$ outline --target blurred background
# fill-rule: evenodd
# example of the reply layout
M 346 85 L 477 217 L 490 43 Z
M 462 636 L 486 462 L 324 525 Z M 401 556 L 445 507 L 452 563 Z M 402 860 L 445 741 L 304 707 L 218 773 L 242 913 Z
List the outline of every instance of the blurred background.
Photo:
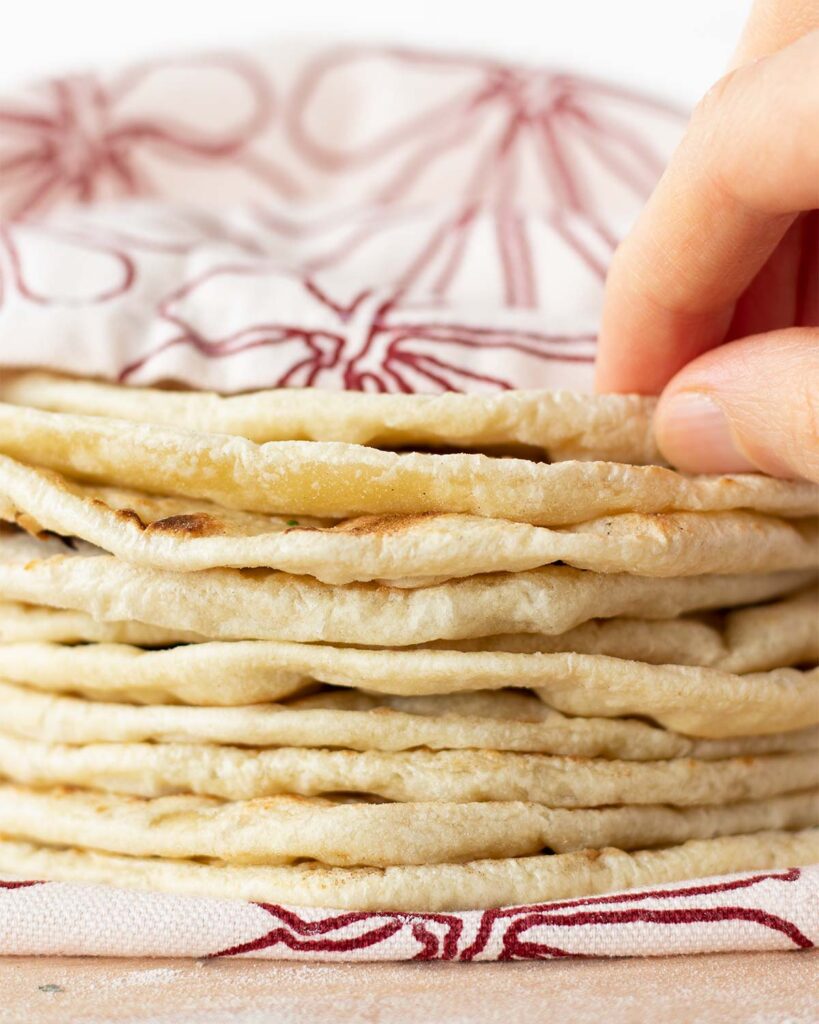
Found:
M 143 0 L 130 4 L 109 0 L 28 0 L 8 11 L 0 41 L 0 87 L 60 70 L 106 66 L 182 50 L 260 44 L 275 37 L 308 35 L 333 39 L 353 39 L 488 53 L 513 60 L 562 65 L 646 89 L 690 107 L 723 71 L 750 7 L 750 0 L 502 0 L 471 2 L 464 0 L 304 0 L 234 0 L 218 3 L 208 0 Z

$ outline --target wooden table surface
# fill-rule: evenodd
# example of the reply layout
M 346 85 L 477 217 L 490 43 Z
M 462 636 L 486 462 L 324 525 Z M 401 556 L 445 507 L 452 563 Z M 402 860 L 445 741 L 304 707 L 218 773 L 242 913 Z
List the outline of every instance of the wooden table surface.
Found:
M 799 953 L 735 954 L 647 959 L 494 964 L 397 964 L 325 965 L 236 960 L 209 961 L 22 958 L 0 958 L 0 1022 L 12 1024 L 258 1024 L 322 1024 L 342 1021 L 351 1024 L 432 1024 L 438 1020 L 458 1024 L 508 1024 L 547 1019 L 552 1024 L 626 1024 L 696 1022 L 703 1024 L 815 1024 L 819 1019 L 819 950 Z

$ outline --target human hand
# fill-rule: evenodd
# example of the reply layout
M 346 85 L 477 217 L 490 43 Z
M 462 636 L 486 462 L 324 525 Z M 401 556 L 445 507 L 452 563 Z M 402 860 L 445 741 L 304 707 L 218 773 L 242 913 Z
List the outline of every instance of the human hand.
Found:
M 819 0 L 759 0 L 734 59 L 734 69 L 712 88 L 695 111 L 685 136 L 633 231 L 616 253 L 607 283 L 597 370 L 597 386 L 600 391 L 662 393 L 655 421 L 658 444 L 668 460 L 683 470 L 702 472 L 764 471 L 775 475 L 819 480 Z

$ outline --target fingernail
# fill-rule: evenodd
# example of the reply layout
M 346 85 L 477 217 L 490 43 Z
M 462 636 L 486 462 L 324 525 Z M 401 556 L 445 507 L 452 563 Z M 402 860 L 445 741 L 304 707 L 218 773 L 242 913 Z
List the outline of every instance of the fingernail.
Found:
M 703 473 L 733 473 L 759 471 L 759 467 L 750 461 L 740 449 L 730 427 L 727 417 L 717 402 L 705 393 L 682 391 L 661 402 L 657 424 L 657 439 L 661 450 L 670 463 L 685 471 Z

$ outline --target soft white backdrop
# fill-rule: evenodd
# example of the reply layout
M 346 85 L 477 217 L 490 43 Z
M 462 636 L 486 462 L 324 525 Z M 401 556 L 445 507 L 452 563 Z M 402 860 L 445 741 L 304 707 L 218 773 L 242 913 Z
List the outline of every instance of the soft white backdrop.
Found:
M 274 36 L 315 35 L 488 52 L 514 59 L 566 65 L 648 89 L 685 104 L 692 104 L 722 72 L 745 19 L 751 0 L 402 0 L 152 0 L 27 0 L 9 3 L 0 40 L 0 83 L 4 86 L 34 76 L 91 65 L 108 65 L 178 50 L 259 43 Z

